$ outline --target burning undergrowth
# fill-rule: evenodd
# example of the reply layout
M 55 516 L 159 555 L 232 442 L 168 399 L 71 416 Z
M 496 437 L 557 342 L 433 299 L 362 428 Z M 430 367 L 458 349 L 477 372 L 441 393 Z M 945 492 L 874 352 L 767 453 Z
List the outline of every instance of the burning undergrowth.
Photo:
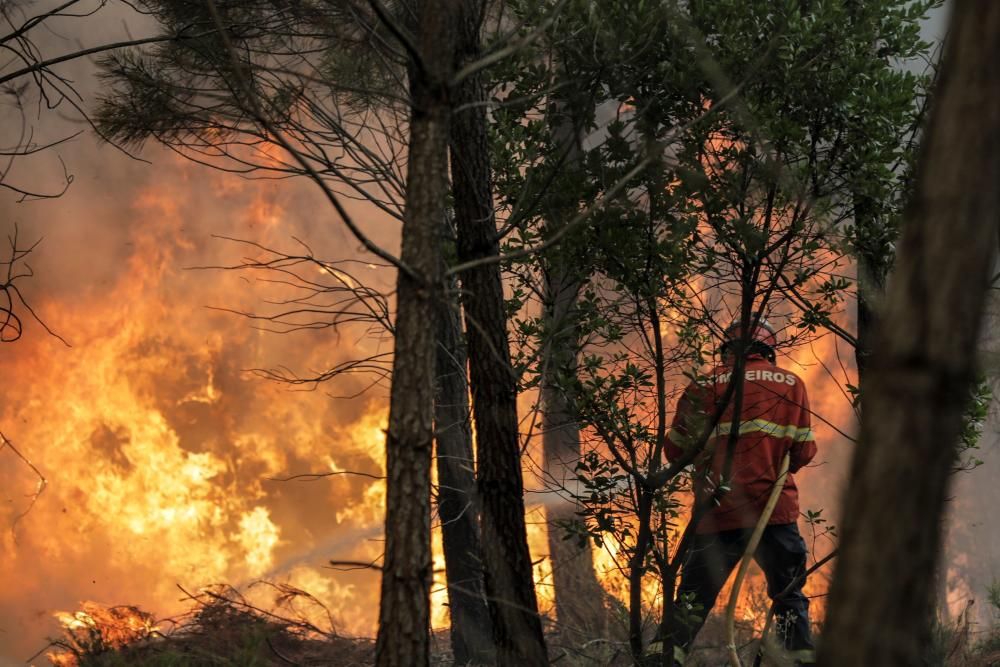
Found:
M 325 665 L 341 667 L 372 664 L 373 644 L 370 640 L 341 637 L 333 628 L 333 617 L 321 602 L 308 593 L 288 585 L 260 582 L 253 587 L 265 590 L 273 602 L 268 608 L 260 607 L 249 597 L 228 586 L 216 586 L 187 596 L 191 609 L 178 617 L 156 621 L 152 615 L 133 606 L 106 607 L 95 603 L 84 603 L 80 612 L 56 614 L 63 627 L 63 636 L 53 641 L 46 650 L 47 656 L 56 667 L 108 667 L 122 665 L 164 666 L 169 665 L 303 665 Z M 325 615 L 328 627 L 320 627 L 309 619 Z

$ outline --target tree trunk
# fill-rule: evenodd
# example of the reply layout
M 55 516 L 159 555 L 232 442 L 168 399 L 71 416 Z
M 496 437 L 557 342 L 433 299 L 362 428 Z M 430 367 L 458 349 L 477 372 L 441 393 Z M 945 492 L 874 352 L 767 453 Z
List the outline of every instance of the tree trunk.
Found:
M 975 350 L 1000 216 L 1000 75 L 1000 4 L 992 0 L 959 0 L 953 4 L 952 23 L 931 118 L 922 153 L 915 198 L 909 211 L 865 378 L 860 444 L 855 453 L 845 506 L 839 563 L 832 587 L 819 664 L 891 667 L 921 664 L 928 644 L 944 503 L 964 409 L 974 377 Z
M 543 283 L 543 329 L 547 335 L 540 361 L 542 372 L 540 395 L 542 422 L 543 466 L 548 483 L 560 487 L 575 483 L 577 465 L 581 455 L 579 426 L 573 417 L 562 377 L 572 377 L 576 375 L 578 339 L 572 314 L 582 284 L 575 259 L 562 256 L 558 251 L 549 255 Z M 565 539 L 566 523 L 578 521 L 578 503 L 557 498 L 546 505 L 548 547 L 552 568 L 556 613 L 560 629 L 576 640 L 603 636 L 606 629 L 604 593 L 595 573 L 590 542 L 583 545 L 576 539 Z M 579 117 L 587 107 L 580 93 L 570 87 L 552 95 L 549 112 L 556 151 L 565 151 L 564 172 L 580 171 L 581 155 Z M 576 206 L 555 206 L 546 211 L 546 231 L 553 234 L 576 213 Z M 570 73 L 563 73 L 567 80 L 572 80 Z
M 572 415 L 564 387 L 559 383 L 559 377 L 575 374 L 577 338 L 571 314 L 579 288 L 579 281 L 568 277 L 565 272 L 553 267 L 547 272 L 545 284 L 545 330 L 549 337 L 543 349 L 541 396 L 544 467 L 548 483 L 558 488 L 575 488 L 576 466 L 581 456 L 579 427 Z M 581 543 L 576 538 L 566 539 L 566 524 L 578 521 L 578 504 L 571 500 L 553 495 L 546 505 L 548 544 L 553 576 L 556 611 L 560 629 L 574 639 L 593 638 L 605 634 L 604 593 L 595 573 L 590 542 Z
M 492 630 L 484 589 L 482 554 L 478 522 L 479 513 L 475 490 L 475 464 L 473 451 L 466 369 L 467 359 L 457 298 L 440 302 L 437 324 L 437 387 L 435 413 L 435 434 L 437 446 L 438 496 L 438 510 L 441 524 L 451 622 L 451 641 L 456 665 L 492 663 L 495 658 Z
M 479 499 L 481 504 L 482 542 L 486 568 L 486 588 L 500 665 L 541 666 L 548 663 L 535 594 L 525 526 L 520 447 L 517 427 L 516 380 L 511 363 L 499 263 L 491 263 L 464 271 L 461 275 L 470 367 L 470 381 L 477 438 Z M 493 205 L 483 86 L 477 75 L 466 78 L 453 92 L 453 103 L 463 110 L 455 115 L 452 130 L 452 174 L 459 261 L 467 261 L 499 254 Z M 479 53 L 479 34 L 484 8 L 482 0 L 461 0 L 459 63 L 473 61 Z
M 453 53 L 453 13 L 449 0 L 428 0 L 421 5 L 416 43 L 422 57 L 422 67 L 412 67 L 410 144 L 401 258 L 408 270 L 399 270 L 397 281 L 397 315 L 389 421 L 386 443 L 387 481 L 384 560 L 382 574 L 376 664 L 382 667 L 402 667 L 429 664 L 430 589 L 432 569 L 430 541 L 430 471 L 433 437 L 435 330 L 436 303 L 443 299 L 440 277 L 441 258 L 440 225 L 446 214 L 448 159 L 449 106 L 446 89 Z
M 872 349 L 872 337 L 876 327 L 876 306 L 884 291 L 885 286 L 878 273 L 871 258 L 863 250 L 856 255 L 858 277 L 856 298 L 857 308 L 857 344 L 855 348 L 855 358 L 858 371 L 858 387 L 862 385 Z M 859 214 L 859 207 L 855 207 L 855 224 L 878 224 L 869 218 L 865 219 L 863 213 Z

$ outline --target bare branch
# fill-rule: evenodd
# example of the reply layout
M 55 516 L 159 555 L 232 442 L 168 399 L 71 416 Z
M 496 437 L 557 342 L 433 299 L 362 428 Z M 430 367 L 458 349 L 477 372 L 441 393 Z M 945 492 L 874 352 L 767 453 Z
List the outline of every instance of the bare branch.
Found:
M 0 434 L 0 451 L 6 448 L 11 450 L 38 478 L 38 482 L 36 488 L 26 509 L 15 516 L 11 526 L 16 541 L 16 529 L 19 522 L 29 514 L 47 487 L 48 481 L 39 469 L 25 456 L 18 449 L 1 431 Z

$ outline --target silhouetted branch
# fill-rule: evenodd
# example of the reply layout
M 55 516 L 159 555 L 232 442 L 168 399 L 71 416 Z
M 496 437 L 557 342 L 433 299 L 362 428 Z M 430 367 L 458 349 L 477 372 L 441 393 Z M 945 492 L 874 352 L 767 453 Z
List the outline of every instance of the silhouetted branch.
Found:
M 14 532 L 18 524 L 23 518 L 29 514 L 46 488 L 48 483 L 46 478 L 36 466 L 15 447 L 15 445 L 0 431 L 0 452 L 4 449 L 10 449 L 38 478 L 38 483 L 35 492 L 30 496 L 31 500 L 27 508 L 23 511 L 16 515 L 11 525 L 11 530 Z
M 0 262 L 0 270 L 4 275 L 0 277 L 0 342 L 13 342 L 19 339 L 23 332 L 23 321 L 16 311 L 22 309 L 50 335 L 68 347 L 72 347 L 68 342 L 45 323 L 26 299 L 18 286 L 17 281 L 35 276 L 33 270 L 24 260 L 41 243 L 40 239 L 26 248 L 18 247 L 18 229 L 15 224 L 13 233 L 8 239 L 10 247 L 9 260 Z M 6 266 L 6 272 L 1 268 Z

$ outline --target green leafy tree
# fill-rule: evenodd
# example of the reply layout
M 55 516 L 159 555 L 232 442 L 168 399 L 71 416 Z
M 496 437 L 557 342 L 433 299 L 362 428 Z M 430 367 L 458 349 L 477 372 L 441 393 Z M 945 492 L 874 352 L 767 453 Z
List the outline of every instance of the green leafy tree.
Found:
M 496 113 L 498 181 L 514 232 L 511 246 L 545 237 L 544 216 L 526 214 L 525 202 L 543 199 L 535 208 L 585 205 L 638 163 L 651 145 L 657 154 L 629 183 L 630 190 L 579 235 L 577 256 L 562 244 L 584 280 L 576 316 L 582 362 L 564 383 L 595 449 L 584 460 L 580 478 L 591 501 L 587 516 L 599 539 L 618 539 L 633 574 L 630 636 L 634 654 L 642 655 L 641 577 L 657 564 L 667 592 L 683 552 L 684 538 L 671 532 L 678 509 L 677 494 L 688 487 L 680 468 L 662 460 L 661 442 L 670 419 L 667 388 L 706 359 L 727 320 L 768 314 L 788 327 L 787 348 L 829 331 L 854 345 L 858 338 L 843 316 L 856 287 L 847 270 L 865 239 L 882 233 L 879 261 L 885 263 L 906 181 L 927 78 L 899 68 L 899 62 L 924 56 L 929 48 L 918 37 L 919 18 L 937 2 L 884 2 L 875 3 L 719 2 L 577 5 L 563 7 L 550 60 L 572 74 L 572 85 L 544 66 L 545 58 L 526 59 L 515 84 L 504 88 L 506 111 Z M 579 112 L 584 136 L 602 129 L 605 140 L 584 151 L 579 170 L 565 169 L 564 156 L 543 119 L 545 110 L 516 109 L 516 103 L 569 85 L 593 92 Z M 525 344 L 521 367 L 531 368 L 531 356 L 553 333 L 529 316 L 518 325 Z M 519 271 L 517 298 L 537 291 L 537 273 Z M 856 206 L 862 195 L 879 213 L 859 222 Z M 616 119 L 605 127 L 596 119 L 603 111 Z M 729 399 L 740 405 L 738 385 Z

